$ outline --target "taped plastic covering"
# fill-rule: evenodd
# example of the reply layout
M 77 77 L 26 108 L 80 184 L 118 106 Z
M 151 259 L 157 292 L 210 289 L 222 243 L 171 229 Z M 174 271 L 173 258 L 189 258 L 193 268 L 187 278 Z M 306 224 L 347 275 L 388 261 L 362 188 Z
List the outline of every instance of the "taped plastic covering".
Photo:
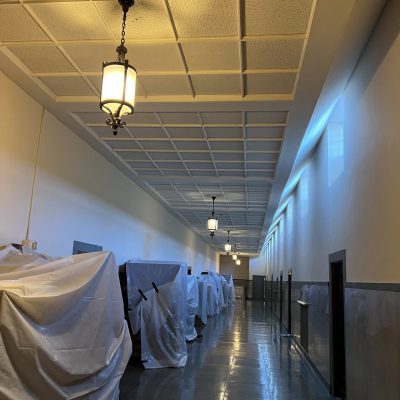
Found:
M 187 310 L 186 325 L 185 336 L 187 341 L 193 341 L 197 336 L 196 330 L 194 326 L 196 313 L 197 313 L 199 302 L 199 289 L 197 279 L 195 276 L 189 275 L 187 277 Z
M 220 311 L 219 300 L 218 287 L 215 279 L 211 275 L 209 271 L 207 274 L 203 274 L 199 277 L 199 281 L 206 285 L 207 289 L 207 316 L 213 316 L 217 315 Z
M 217 293 L 218 305 L 219 311 L 226 306 L 224 298 L 222 283 L 220 275 L 212 271 L 209 271 L 208 274 L 210 277 L 215 283 L 217 289 Z
M 204 281 L 199 278 L 197 278 L 199 293 L 199 298 L 197 314 L 203 324 L 206 325 L 207 323 L 208 307 L 207 298 L 212 296 L 211 291 L 212 290 L 211 285 Z M 207 294 L 209 290 L 209 295 L 207 295 Z
M 229 304 L 229 298 L 230 290 L 227 282 L 224 277 L 225 276 L 219 275 L 220 280 L 221 280 L 223 296 L 224 298 L 224 302 L 225 306 L 228 306 Z
M 24 248 L 21 252 L 10 245 L 0 250 L 0 371 L 1 378 L 0 398 L 9 400 L 58 399 L 117 400 L 119 396 L 119 382 L 131 354 L 131 342 L 126 322 L 123 316 L 123 305 L 116 266 L 112 253 L 102 252 L 77 255 L 57 260 Z
M 186 311 L 187 305 L 186 290 L 187 267 L 185 263 L 133 260 L 126 263 L 126 269 L 128 292 L 129 319 L 134 335 L 140 330 L 141 342 L 141 359 L 146 369 L 170 367 L 182 367 L 186 365 L 187 356 L 185 334 Z
M 223 275 L 228 285 L 229 289 L 228 304 L 232 304 L 235 303 L 235 290 L 234 286 L 233 279 L 232 275 Z

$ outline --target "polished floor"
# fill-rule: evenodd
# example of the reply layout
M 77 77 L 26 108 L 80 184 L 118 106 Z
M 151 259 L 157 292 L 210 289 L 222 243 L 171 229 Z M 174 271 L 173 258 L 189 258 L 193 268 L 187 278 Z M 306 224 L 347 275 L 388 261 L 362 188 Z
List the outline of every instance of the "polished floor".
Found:
M 268 307 L 259 302 L 248 302 L 244 304 L 238 302 L 235 306 L 222 312 L 219 316 L 208 319 L 208 325 L 202 330 L 203 340 L 188 345 L 189 358 L 186 367 L 181 369 L 172 369 L 144 370 L 138 367 L 128 367 L 121 381 L 121 400 L 151 400 L 155 399 L 166 400 L 272 400 L 321 400 L 330 398 L 317 378 L 301 360 L 296 351 L 291 347 L 289 338 L 279 336 L 279 323 L 270 315 Z

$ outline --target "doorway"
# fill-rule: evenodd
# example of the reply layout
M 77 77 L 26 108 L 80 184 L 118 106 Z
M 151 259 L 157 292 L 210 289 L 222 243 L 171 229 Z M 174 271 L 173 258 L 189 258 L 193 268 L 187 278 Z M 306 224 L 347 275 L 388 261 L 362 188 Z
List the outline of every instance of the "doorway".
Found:
M 330 381 L 331 395 L 345 400 L 346 394 L 346 374 L 345 341 L 345 308 L 346 254 L 345 250 L 343 250 L 329 255 L 329 295 L 330 317 Z
M 260 300 L 264 301 L 265 285 L 265 276 L 253 275 L 253 300 Z

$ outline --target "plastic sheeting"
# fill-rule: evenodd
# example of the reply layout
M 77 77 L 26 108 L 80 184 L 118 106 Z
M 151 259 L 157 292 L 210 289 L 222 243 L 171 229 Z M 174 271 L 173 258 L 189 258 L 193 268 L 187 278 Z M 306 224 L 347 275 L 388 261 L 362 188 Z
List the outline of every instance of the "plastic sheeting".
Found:
M 187 310 L 186 325 L 185 336 L 187 341 L 193 341 L 197 337 L 197 333 L 194 325 L 199 303 L 199 289 L 197 279 L 195 276 L 189 275 L 187 277 Z
M 0 250 L 0 398 L 10 400 L 55 399 L 117 400 L 119 396 L 119 382 L 131 354 L 131 342 L 123 311 L 123 304 L 116 265 L 112 254 L 104 252 L 77 255 L 56 260 L 26 249 L 21 252 L 10 245 Z
M 234 286 L 233 279 L 232 275 L 223 275 L 228 285 L 229 289 L 228 304 L 232 304 L 236 302 L 235 295 L 235 290 Z
M 141 359 L 146 369 L 169 367 L 182 367 L 186 365 L 187 356 L 185 334 L 186 310 L 187 306 L 186 293 L 187 264 L 180 263 L 153 261 L 133 260 L 126 263 L 129 317 L 132 330 L 135 335 L 140 329 L 141 343 Z
M 218 274 L 212 271 L 208 271 L 208 274 L 212 281 L 213 280 L 217 289 L 218 309 L 218 313 L 226 306 L 223 291 L 221 276 Z
M 199 278 L 197 278 L 199 293 L 199 300 L 197 314 L 201 321 L 204 325 L 207 324 L 208 308 L 208 304 L 207 299 L 212 296 L 211 293 L 211 285 L 204 281 Z M 209 295 L 206 294 L 209 292 Z
M 206 273 L 208 274 L 203 274 L 199 277 L 199 281 L 206 285 L 207 289 L 207 316 L 214 316 L 219 314 L 220 308 L 219 304 L 220 298 L 219 300 L 218 286 L 216 280 L 212 277 L 210 273 Z

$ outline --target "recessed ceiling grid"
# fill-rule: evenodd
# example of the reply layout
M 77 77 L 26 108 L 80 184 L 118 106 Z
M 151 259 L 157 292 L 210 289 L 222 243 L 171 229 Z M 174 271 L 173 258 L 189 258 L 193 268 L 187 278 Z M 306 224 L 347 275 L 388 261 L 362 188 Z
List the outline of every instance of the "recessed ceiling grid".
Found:
M 147 101 L 154 97 L 173 96 L 197 98 L 202 96 L 265 99 L 280 98 L 289 100 L 293 98 L 295 85 L 307 36 L 307 27 L 311 16 L 312 0 L 298 0 L 298 9 L 302 11 L 296 19 L 293 15 L 293 7 L 282 2 L 254 0 L 228 0 L 221 2 L 208 1 L 200 3 L 187 0 L 152 0 L 148 1 L 138 1 L 128 15 L 127 40 L 128 54 L 133 64 L 137 67 L 139 80 L 138 101 Z M 4 29 L 0 31 L 3 52 L 8 50 L 24 64 L 38 80 L 50 90 L 58 101 L 71 101 L 71 97 L 98 97 L 101 77 L 101 61 L 112 59 L 120 30 L 120 11 L 116 0 L 59 2 L 45 0 L 1 2 Z M 7 20 L 8 14 L 16 13 L 15 7 L 21 8 L 22 21 L 30 17 L 28 24 L 37 35 L 24 35 L 23 26 L 18 34 L 9 33 Z M 302 20 L 293 25 L 271 19 L 270 30 L 258 25 L 259 18 L 268 18 L 268 12 L 278 12 L 282 7 L 287 9 L 293 21 Z M 53 63 L 42 62 L 36 56 L 39 46 L 44 46 L 47 52 L 53 52 Z M 200 18 L 187 21 L 180 12 L 191 3 Z M 62 16 L 71 27 L 67 28 L 53 22 Z M 202 27 L 201 20 L 203 15 L 208 16 Z M 260 9 L 260 15 L 255 14 L 253 9 Z M 156 21 L 164 28 L 156 29 Z
M 110 129 L 97 121 L 104 118 L 103 113 L 76 113 L 79 118 L 90 129 L 97 134 L 100 141 L 105 144 L 135 171 L 159 198 L 211 244 L 221 249 L 226 240 L 226 230 L 232 230 L 232 241 L 244 252 L 252 253 L 256 252 L 281 144 L 287 116 L 287 112 L 240 112 L 136 113 L 126 128 L 127 135 L 120 134 L 116 137 L 110 134 Z M 211 195 L 217 195 L 216 210 L 220 220 L 220 229 L 215 238 L 211 239 L 205 225 L 212 206 Z M 233 143 L 240 146 L 229 150 L 224 147 L 213 149 L 211 144 L 220 142 L 225 143 Z M 232 130 L 238 130 L 241 136 L 234 137 L 224 136 Z M 215 135 L 219 129 L 224 134 L 218 134 L 211 139 L 207 133 L 208 129 Z M 255 144 L 252 149 L 248 149 L 247 142 Z M 246 132 L 252 132 L 253 138 Z M 216 125 L 215 120 L 222 122 Z M 255 176 L 248 175 L 255 172 Z
M 121 30 L 121 10 L 116 0 L 51 1 L 47 0 L 12 0 L 0 2 L 0 51 L 6 56 L 59 104 L 143 183 L 153 195 L 220 251 L 227 234 L 220 231 L 212 242 L 204 226 L 211 210 L 211 195 L 217 195 L 216 205 L 222 231 L 232 230 L 232 239 L 243 252 L 256 253 L 287 123 L 288 112 L 293 99 L 310 28 L 315 0 L 180 0 L 137 0 L 128 15 L 126 43 L 130 62 L 138 69 L 137 110 L 143 104 L 148 108 L 126 119 L 128 126 L 115 137 L 104 123 L 105 115 L 97 111 L 101 80 L 101 63 L 114 57 Z M 156 109 L 163 103 L 178 104 L 175 110 Z M 202 104 L 213 103 L 212 111 Z

